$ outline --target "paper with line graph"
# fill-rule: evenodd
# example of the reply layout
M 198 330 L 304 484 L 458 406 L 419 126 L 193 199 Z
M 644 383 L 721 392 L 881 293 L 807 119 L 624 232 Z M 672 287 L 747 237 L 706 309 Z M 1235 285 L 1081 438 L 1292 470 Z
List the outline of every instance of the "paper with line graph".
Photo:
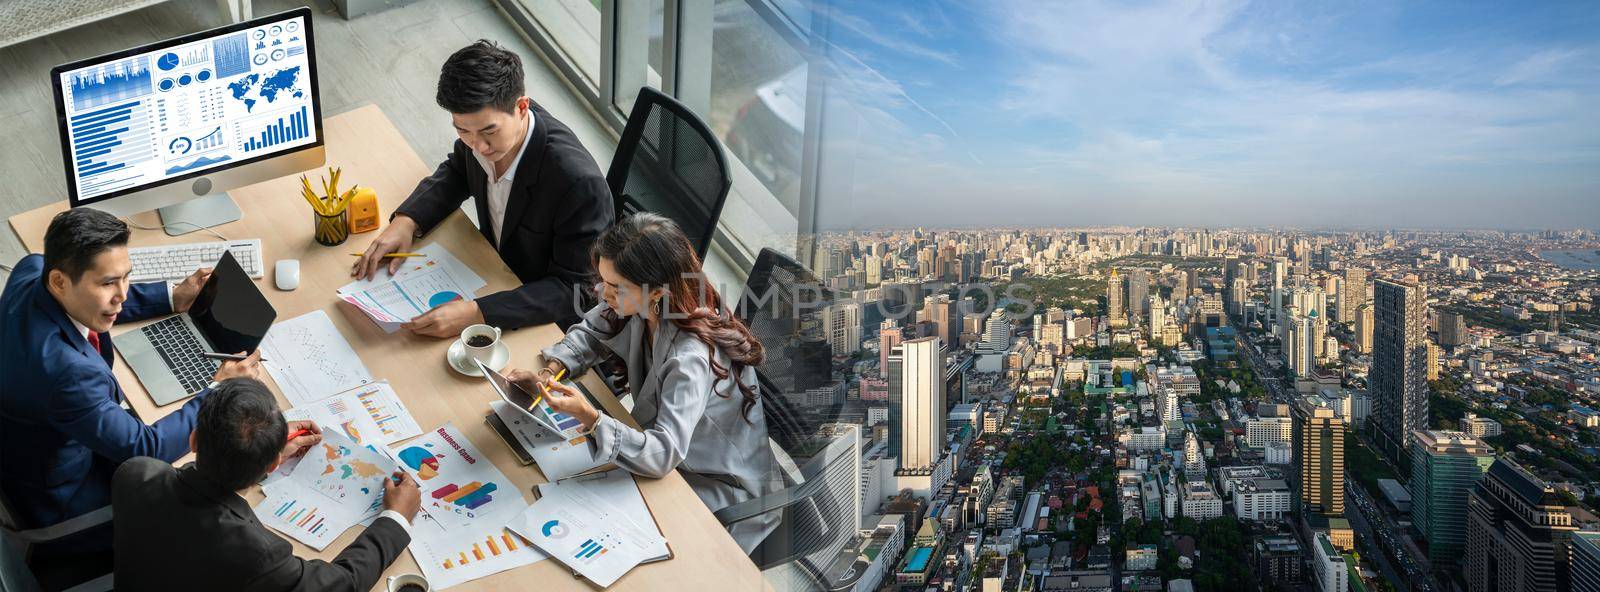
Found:
M 318 310 L 273 325 L 261 343 L 262 362 L 292 406 L 298 407 L 373 382 L 373 377 L 348 342 L 340 333 L 325 311 Z
M 416 250 L 422 257 L 408 258 L 392 277 L 381 271 L 373 277 L 352 282 L 338 289 L 337 294 L 340 299 L 357 307 L 386 332 L 393 333 L 404 323 L 417 317 L 436 307 L 450 302 L 473 299 L 476 291 L 488 285 L 484 280 L 442 246 L 437 244 L 431 244 Z
M 411 528 L 412 540 L 409 547 L 416 561 L 434 590 L 440 590 L 468 581 L 526 565 L 545 559 L 547 555 L 498 522 L 491 522 L 467 528 L 447 531 L 434 520 L 420 513 Z
M 451 423 L 403 444 L 389 447 L 399 464 L 416 478 L 422 490 L 422 508 L 448 531 L 486 523 L 504 524 L 504 520 L 527 506 L 520 491 Z
M 361 386 L 319 401 L 285 411 L 285 418 L 291 420 L 309 419 L 326 431 L 338 431 L 356 443 L 365 446 L 381 447 L 420 435 L 422 430 L 410 412 L 387 381 L 383 380 Z

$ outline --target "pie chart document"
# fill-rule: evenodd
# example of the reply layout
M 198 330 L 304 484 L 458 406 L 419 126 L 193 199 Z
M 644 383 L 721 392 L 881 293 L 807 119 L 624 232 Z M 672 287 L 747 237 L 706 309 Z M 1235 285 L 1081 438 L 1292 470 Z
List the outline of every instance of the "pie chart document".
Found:
M 486 286 L 486 282 L 445 248 L 435 243 L 417 250 L 423 256 L 407 258 L 401 269 L 392 276 L 382 269 L 374 277 L 353 282 L 338 289 L 339 298 L 357 307 L 388 333 L 396 332 L 401 324 L 409 321 L 435 307 L 455 301 L 473 299 L 476 291 Z

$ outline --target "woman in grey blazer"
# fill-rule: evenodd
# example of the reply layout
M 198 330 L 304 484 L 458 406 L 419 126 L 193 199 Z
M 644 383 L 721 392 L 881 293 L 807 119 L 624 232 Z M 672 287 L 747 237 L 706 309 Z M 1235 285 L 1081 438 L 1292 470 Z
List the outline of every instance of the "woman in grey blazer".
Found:
M 744 324 L 725 309 L 718 294 L 705 277 L 688 239 L 669 218 L 642 212 L 618 222 L 597 239 L 592 259 L 602 281 L 596 286 L 602 301 L 569 329 L 563 340 L 542 351 L 545 366 L 536 373 L 514 369 L 507 378 L 531 386 L 536 382 L 548 387 L 550 407 L 579 419 L 591 431 L 597 461 L 611 462 L 639 476 L 661 477 L 680 467 L 684 478 L 712 512 L 771 491 L 769 475 L 773 463 L 754 370 L 763 361 L 763 348 Z M 637 430 L 594 409 L 583 395 L 550 379 L 562 370 L 575 376 L 601 360 L 606 352 L 613 352 L 626 362 L 628 383 L 635 399 L 632 414 L 643 430 Z M 729 532 L 749 554 L 777 524 L 777 512 L 729 525 Z

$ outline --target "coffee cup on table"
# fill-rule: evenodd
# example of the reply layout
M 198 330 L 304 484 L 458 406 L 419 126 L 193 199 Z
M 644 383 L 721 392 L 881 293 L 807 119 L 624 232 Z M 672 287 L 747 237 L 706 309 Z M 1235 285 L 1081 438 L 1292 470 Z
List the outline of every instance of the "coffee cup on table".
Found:
M 463 330 L 461 334 L 461 340 L 467 354 L 474 359 L 492 367 L 491 361 L 501 337 L 501 329 L 485 324 L 474 324 Z
M 404 574 L 396 576 L 391 576 L 387 581 L 387 588 L 388 592 L 431 592 L 431 587 L 426 579 L 422 576 L 418 574 Z

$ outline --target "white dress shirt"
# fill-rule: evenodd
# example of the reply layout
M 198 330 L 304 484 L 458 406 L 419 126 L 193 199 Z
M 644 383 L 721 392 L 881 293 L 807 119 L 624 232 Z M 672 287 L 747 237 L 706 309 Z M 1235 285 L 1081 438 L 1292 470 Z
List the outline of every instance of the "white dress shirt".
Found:
M 69 320 L 78 331 L 81 337 L 87 342 L 90 329 L 68 314 Z M 173 292 L 174 284 L 167 282 L 165 284 L 169 307 L 172 308 L 173 298 Z
M 488 178 L 486 199 L 490 218 L 491 229 L 497 245 L 501 244 L 502 230 L 512 185 L 518 166 L 527 147 L 536 123 L 532 110 L 527 111 L 527 124 L 525 134 L 520 147 L 510 165 L 499 179 L 495 178 L 495 164 L 474 150 L 472 154 L 487 173 Z

